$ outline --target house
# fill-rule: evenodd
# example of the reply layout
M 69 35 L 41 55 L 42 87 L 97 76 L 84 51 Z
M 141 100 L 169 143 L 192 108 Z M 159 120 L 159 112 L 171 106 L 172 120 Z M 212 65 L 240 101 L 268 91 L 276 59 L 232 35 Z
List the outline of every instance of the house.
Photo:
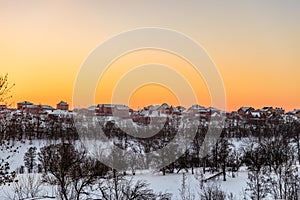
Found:
M 137 111 L 138 112 L 132 112 L 131 116 L 133 121 L 142 124 L 149 124 L 150 122 L 157 123 L 165 123 L 168 119 L 170 115 L 172 115 L 174 110 L 178 110 L 177 111 L 178 114 L 179 110 L 175 109 L 171 106 L 169 106 L 169 105 L 165 103 L 161 105 L 151 105 L 147 106 L 142 109 Z
M 147 107 L 146 106 L 145 110 L 149 110 L 149 115 L 151 115 L 153 113 L 157 113 L 158 117 L 160 115 L 161 107 L 160 105 L 151 105 Z
M 173 109 L 173 114 L 176 115 L 181 115 L 184 110 L 186 110 L 185 107 L 181 106 L 178 106 Z
M 36 105 L 32 104 L 33 105 L 29 105 L 22 109 L 25 111 L 25 112 L 33 114 L 37 114 L 41 113 L 42 109 L 41 106 Z
M 268 116 L 267 119 L 267 123 L 271 124 L 275 124 L 276 125 L 284 123 L 284 120 L 283 115 L 281 115 L 277 113 L 273 113 L 273 114 Z
M 130 112 L 132 112 L 132 109 L 131 109 L 127 106 L 119 104 L 99 104 L 94 108 L 93 108 L 96 113 L 96 115 L 101 116 L 113 116 L 122 118 L 126 118 L 130 117 Z
M 255 109 L 252 107 L 242 107 L 237 110 L 239 111 L 237 111 L 240 116 L 245 116 L 251 112 L 253 112 Z
M 97 112 L 95 111 L 99 108 L 96 106 L 90 106 L 86 109 L 93 112 Z
M 62 101 L 58 103 L 56 107 L 57 107 L 58 110 L 68 110 L 69 108 L 69 104 L 63 101 Z
M 252 111 L 254 112 L 250 112 L 252 118 L 261 118 L 262 117 L 262 113 L 261 113 L 258 111 Z
M 191 116 L 200 116 L 200 111 L 206 110 L 206 108 L 202 106 L 196 104 L 194 105 L 193 105 L 189 108 L 187 110 L 188 115 Z
M 294 110 L 287 113 L 288 115 L 292 115 L 297 117 L 300 118 L 300 109 L 294 109 Z
M 273 107 L 264 107 L 259 110 L 266 115 L 268 115 L 273 114 L 274 110 Z
M 38 105 L 40 106 L 42 110 L 46 111 L 47 110 L 54 110 L 54 108 L 48 105 Z
M 276 107 L 273 112 L 277 115 L 281 115 L 285 113 L 285 110 L 282 108 L 280 108 Z
M 295 116 L 299 118 L 300 118 L 300 110 L 298 110 L 295 112 Z
M 204 108 L 203 108 L 199 110 L 199 114 L 200 118 L 201 119 L 205 121 L 209 121 L 211 118 L 212 114 L 211 110 Z
M 22 110 L 28 107 L 29 106 L 33 105 L 34 104 L 28 101 L 25 101 L 17 103 L 17 108 L 18 110 Z
M 264 125 L 266 122 L 266 116 L 267 116 L 263 111 L 262 113 L 261 109 L 258 109 L 247 113 L 246 115 L 247 121 L 247 123 L 255 125 Z
M 72 117 L 74 113 L 70 111 L 66 110 L 56 109 L 58 110 L 47 110 L 46 112 L 49 118 L 53 119 L 64 118 Z
M 136 122 L 140 124 L 149 124 L 151 120 L 151 118 L 149 116 L 149 111 L 147 107 L 146 107 L 143 109 L 139 110 L 135 112 L 132 112 L 131 117 L 134 123 L 135 122 Z
M 113 115 L 113 111 L 114 105 L 112 104 L 98 104 L 97 107 L 96 111 L 97 115 L 102 116 L 111 116 Z
M 168 115 L 172 115 L 174 110 L 174 108 L 173 107 L 168 105 L 167 103 L 163 103 L 160 108 L 161 109 L 161 113 L 167 114 Z
M 128 106 L 122 105 L 115 105 L 114 109 L 113 110 L 113 115 L 117 117 L 124 118 L 128 118 L 130 117 L 129 112 L 130 114 L 130 108 Z
M 3 110 L 7 109 L 7 105 L 0 105 L 0 110 Z
M 146 108 L 147 109 L 149 110 L 149 114 L 151 115 L 153 113 L 159 116 L 162 115 L 172 115 L 174 110 L 174 108 L 173 107 L 168 105 L 167 103 L 163 103 L 162 105 L 151 105 Z

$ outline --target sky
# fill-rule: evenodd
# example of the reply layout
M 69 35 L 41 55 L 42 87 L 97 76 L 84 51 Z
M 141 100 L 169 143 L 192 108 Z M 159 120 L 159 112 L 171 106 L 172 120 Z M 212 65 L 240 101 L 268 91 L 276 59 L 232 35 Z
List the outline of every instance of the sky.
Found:
M 114 35 L 133 29 L 144 27 L 157 27 L 175 30 L 188 36 L 201 45 L 215 64 L 223 80 L 226 96 L 226 110 L 235 110 L 242 106 L 252 106 L 258 108 L 265 106 L 282 107 L 288 111 L 300 107 L 300 22 L 300 1 L 294 0 L 280 1 L 276 0 L 222 1 L 121 1 L 87 0 L 83 1 L 55 0 L 40 1 L 36 0 L 18 1 L 11 0 L 7 1 L 0 0 L 0 63 L 1 75 L 8 73 L 10 83 L 15 85 L 11 92 L 13 96 L 11 100 L 14 107 L 17 102 L 27 100 L 37 104 L 48 104 L 54 106 L 61 100 L 67 101 L 72 107 L 74 86 L 82 65 L 94 49 Z M 179 74 L 184 76 L 194 90 L 198 103 L 207 107 L 211 105 L 210 93 L 204 77 L 199 76 L 193 72 L 191 64 L 169 53 L 152 50 L 146 50 L 129 53 L 115 60 L 103 78 L 99 79 L 99 83 L 94 95 L 94 103 L 110 103 L 113 89 L 125 73 L 140 65 L 158 63 L 177 70 Z M 154 84 L 139 85 L 125 98 L 120 91 L 116 97 L 116 102 L 129 105 L 134 108 L 139 108 L 149 104 L 159 104 L 165 102 L 175 105 L 182 104 L 189 107 L 189 97 L 175 92 L 166 85 Z M 165 77 L 171 80 L 176 76 L 171 72 L 166 72 Z M 83 94 L 82 104 L 76 106 L 87 107 Z M 126 77 L 122 83 L 123 88 L 127 86 Z M 140 72 L 140 76 L 149 76 Z

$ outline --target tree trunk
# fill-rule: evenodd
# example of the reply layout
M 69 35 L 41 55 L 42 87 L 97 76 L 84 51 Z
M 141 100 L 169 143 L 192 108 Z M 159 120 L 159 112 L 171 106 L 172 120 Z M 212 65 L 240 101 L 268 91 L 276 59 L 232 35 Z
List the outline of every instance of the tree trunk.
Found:
M 224 162 L 222 166 L 223 176 L 223 181 L 226 181 L 226 166 Z
M 116 200 L 120 199 L 118 197 L 118 183 L 117 170 L 115 169 L 113 169 L 114 183 L 114 187 Z

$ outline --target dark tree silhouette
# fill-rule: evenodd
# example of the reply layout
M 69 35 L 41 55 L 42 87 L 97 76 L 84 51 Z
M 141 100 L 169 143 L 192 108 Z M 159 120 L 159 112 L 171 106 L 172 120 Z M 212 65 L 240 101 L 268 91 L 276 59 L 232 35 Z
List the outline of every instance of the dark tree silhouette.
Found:
M 7 139 L 8 125 L 9 125 L 7 117 L 5 114 L 1 113 L 0 116 L 0 150 L 8 154 L 6 157 L 1 157 L 0 160 L 0 185 L 13 182 L 16 175 L 16 173 L 14 172 L 10 172 L 10 166 L 8 162 L 8 160 L 18 149 L 18 147 L 14 147 L 11 143 L 10 139 Z M 9 94 L 13 85 L 11 87 L 8 82 L 8 76 L 7 74 L 4 76 L 0 76 L 0 104 L 4 104 L 7 105 L 8 100 L 12 97 Z
M 95 162 L 90 159 L 88 159 L 85 151 L 80 151 L 76 150 L 72 144 L 66 143 L 60 144 L 53 144 L 42 148 L 39 154 L 39 159 L 41 162 L 44 169 L 44 177 L 45 181 L 51 184 L 57 184 L 59 187 L 59 195 L 61 199 L 65 200 L 74 199 L 79 200 L 82 195 L 88 194 L 86 189 L 94 183 L 95 179 L 99 176 L 103 176 L 105 174 L 99 174 L 99 172 L 106 173 L 107 171 L 96 169 L 99 165 L 99 163 Z
M 9 85 L 8 80 L 8 74 L 4 75 L 6 76 L 0 76 L 0 104 L 4 104 L 6 105 L 8 104 L 8 100 L 12 98 L 12 96 L 8 94 L 10 93 L 12 88 L 15 85 L 13 84 L 14 85 Z
M 34 168 L 37 164 L 36 160 L 37 152 L 36 153 L 37 149 L 36 147 L 30 147 L 26 153 L 25 153 L 24 157 L 24 161 L 25 167 L 27 167 L 29 173 L 32 173 Z

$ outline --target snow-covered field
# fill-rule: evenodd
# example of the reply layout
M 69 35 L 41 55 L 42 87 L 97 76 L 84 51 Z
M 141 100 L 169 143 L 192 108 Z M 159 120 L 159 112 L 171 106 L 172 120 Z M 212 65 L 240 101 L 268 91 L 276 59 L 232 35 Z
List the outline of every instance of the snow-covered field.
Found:
M 145 170 L 141 171 L 137 171 L 135 176 L 129 175 L 125 177 L 128 179 L 132 179 L 133 181 L 142 180 L 146 181 L 151 189 L 158 193 L 163 192 L 172 194 L 172 199 L 179 199 L 180 194 L 179 190 L 181 187 L 184 170 L 177 174 L 166 174 L 164 177 L 161 172 Z M 231 178 L 230 173 L 228 173 L 226 182 L 222 181 L 222 177 L 215 181 L 227 194 L 232 193 L 238 200 L 246 185 L 247 171 L 242 169 L 235 178 Z M 10 164 L 11 170 L 15 170 L 24 164 L 23 158 L 26 151 L 32 146 L 37 147 L 38 151 L 43 146 L 47 145 L 47 142 L 37 140 L 31 142 L 27 141 L 24 143 L 16 143 L 15 146 L 19 146 L 18 151 L 12 155 L 8 160 Z M 193 174 L 190 172 L 186 172 L 187 181 L 187 185 L 192 193 L 193 193 L 198 197 L 200 189 L 200 184 L 199 177 L 201 173 L 202 169 L 195 169 L 195 173 Z M 5 185 L 0 187 L 0 200 L 12 199 L 14 191 L 13 189 L 13 185 Z M 55 196 L 55 186 L 43 185 L 40 190 L 39 194 L 42 196 L 46 196 L 51 197 Z M 1 152 L 1 157 L 5 157 L 10 153 L 6 152 Z M 206 172 L 205 177 L 207 178 L 213 175 L 210 172 Z M 19 179 L 27 175 L 18 175 L 17 179 Z M 40 177 L 42 174 L 35 174 L 34 176 Z M 54 199 L 52 198 L 43 198 L 43 200 L 50 199 Z M 90 196 L 94 198 L 97 198 L 97 196 Z
M 180 173 L 169 174 L 167 173 L 164 177 L 162 172 L 147 170 L 137 170 L 135 176 L 130 175 L 130 171 L 125 178 L 134 182 L 140 180 L 144 180 L 149 184 L 149 188 L 154 190 L 154 192 L 159 193 L 159 192 L 172 194 L 172 199 L 179 200 L 180 199 L 180 191 L 183 177 L 183 173 L 185 173 L 187 180 L 187 186 L 192 193 L 199 199 L 201 180 L 206 179 L 215 175 L 207 171 L 203 176 L 202 171 L 202 167 L 194 170 L 194 174 L 189 171 L 181 170 Z M 247 185 L 248 172 L 246 167 L 241 167 L 233 178 L 231 172 L 227 172 L 226 181 L 223 181 L 222 175 L 213 180 L 208 181 L 209 184 L 213 183 L 219 185 L 222 190 L 228 194 L 232 193 L 233 197 L 238 200 L 242 198 Z M 14 145 L 19 147 L 16 153 L 15 153 L 7 160 L 10 164 L 11 170 L 17 170 L 20 166 L 24 164 L 23 158 L 26 151 L 32 146 L 37 147 L 37 151 L 39 152 L 41 147 L 49 145 L 49 142 L 38 140 L 36 140 L 31 142 L 27 141 L 24 143 L 17 143 Z M 36 198 L 34 199 L 47 200 L 56 200 L 56 187 L 52 185 L 47 185 L 43 183 L 39 190 L 39 194 L 40 198 Z M 14 186 L 13 184 L 0 186 L 0 200 L 12 200 L 14 195 Z M 88 196 L 92 199 L 100 199 L 99 191 L 96 191 L 94 195 Z M 233 140 L 231 142 L 235 147 L 239 147 L 241 145 L 241 141 Z M 12 154 L 1 150 L 0 156 L 4 158 Z M 28 175 L 25 174 L 16 176 L 19 181 L 20 180 Z M 41 178 L 42 174 L 34 173 L 32 175 L 36 178 Z
M 174 199 L 179 199 L 180 194 L 179 189 L 181 188 L 182 180 L 182 173 L 178 174 L 168 174 L 164 176 L 160 173 L 156 174 L 150 173 L 142 173 L 144 174 L 139 174 L 134 177 L 134 179 L 139 179 L 146 180 L 150 185 L 150 186 L 154 191 L 159 192 L 161 191 L 171 193 Z M 238 198 L 246 186 L 247 173 L 248 172 L 244 171 L 239 172 L 237 177 L 233 178 L 228 175 L 226 182 L 222 181 L 222 177 L 215 181 L 216 184 L 220 184 L 221 188 L 227 193 L 231 193 Z M 191 192 L 198 196 L 200 191 L 200 181 L 198 180 L 199 176 L 197 173 L 193 175 L 190 172 L 186 174 L 187 176 L 187 184 L 190 188 Z M 213 175 L 209 173 L 206 173 L 206 177 Z
M 126 178 L 129 179 L 133 179 L 133 181 L 144 180 L 149 183 L 149 187 L 155 191 L 156 193 L 163 192 L 172 194 L 172 199 L 180 199 L 180 194 L 179 189 L 181 188 L 183 173 L 175 174 L 167 174 L 163 177 L 162 173 L 147 171 L 138 171 L 135 176 L 128 175 Z M 241 199 L 242 193 L 246 186 L 247 172 L 245 171 L 240 171 L 235 178 L 227 176 L 227 181 L 223 182 L 221 178 L 212 182 L 219 184 L 222 189 L 227 193 L 232 193 L 236 199 Z M 190 172 L 186 173 L 187 181 L 187 186 L 194 195 L 198 197 L 200 190 L 200 182 L 197 177 L 199 177 L 197 171 L 201 171 L 199 168 L 193 176 Z M 0 190 L 0 200 L 7 200 L 13 196 L 13 189 L 12 185 L 8 186 L 2 186 Z M 55 186 L 44 185 L 41 189 L 40 196 L 46 196 L 51 197 L 55 196 Z M 36 198 L 43 200 L 49 200 L 54 198 Z M 91 195 L 92 198 L 96 198 L 100 196 L 95 195 Z M 209 173 L 206 173 L 206 177 L 213 175 Z M 19 175 L 19 177 L 25 176 L 27 175 Z M 36 174 L 35 176 L 41 176 Z

